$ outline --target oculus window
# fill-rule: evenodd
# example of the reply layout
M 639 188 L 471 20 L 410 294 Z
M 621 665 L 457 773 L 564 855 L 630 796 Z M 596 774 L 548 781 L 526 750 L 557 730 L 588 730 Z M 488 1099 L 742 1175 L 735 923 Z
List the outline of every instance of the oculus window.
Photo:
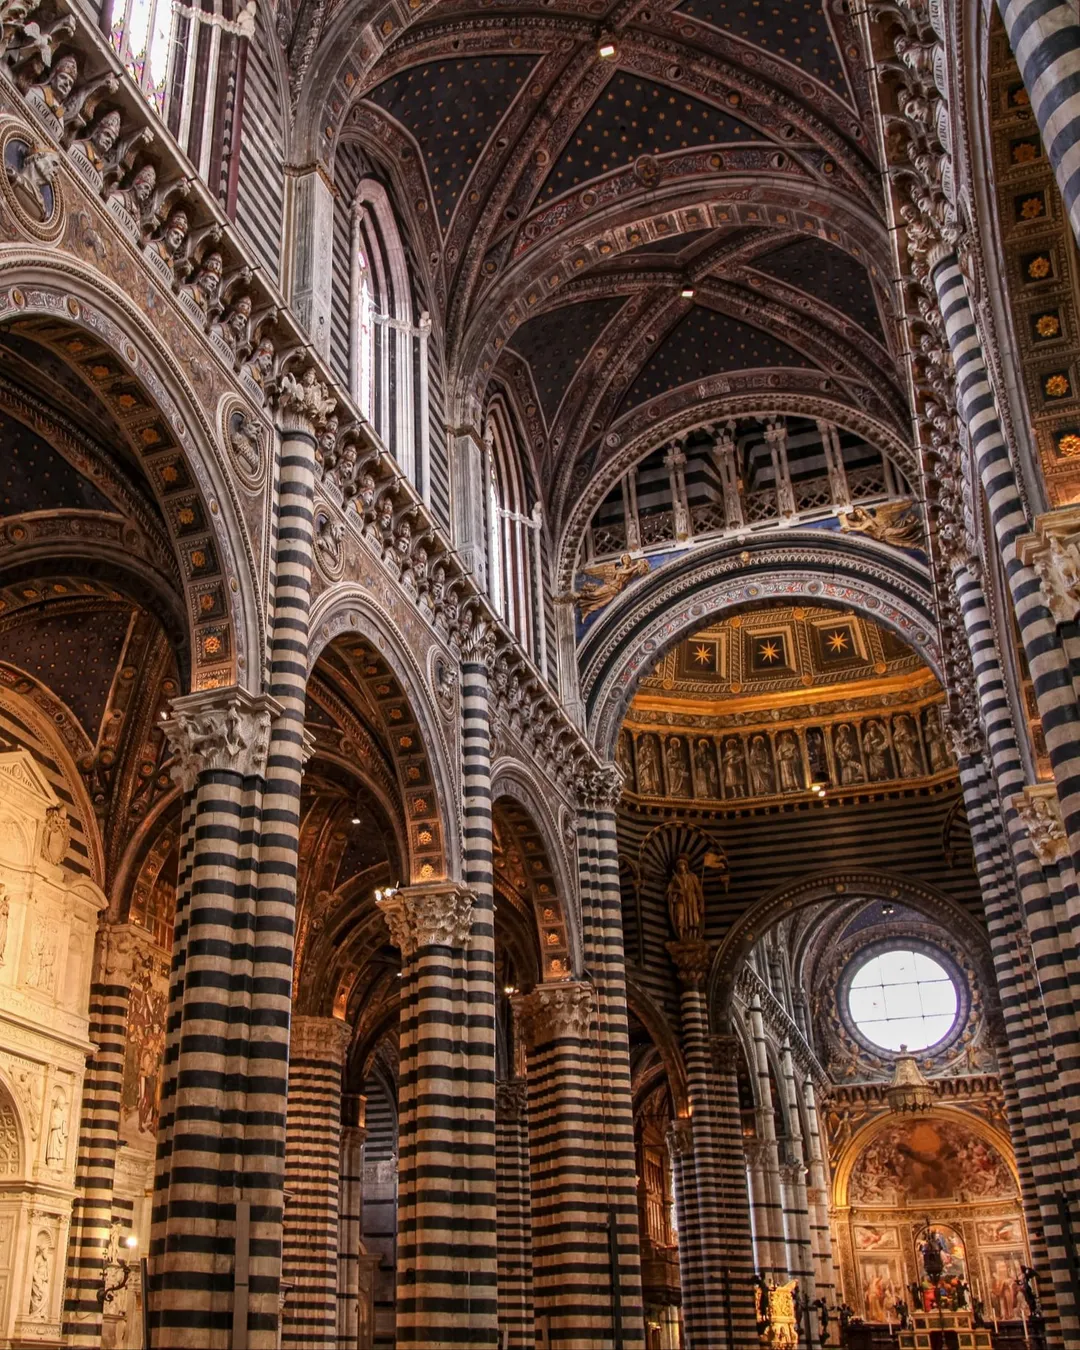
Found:
M 944 963 L 927 953 L 904 945 L 878 950 L 855 969 L 848 985 L 848 1012 L 853 1024 L 867 1042 L 881 1049 L 896 1052 L 904 1045 L 909 1051 L 917 1052 L 938 1044 L 954 1029 L 960 1008 L 960 997 L 956 982 Z

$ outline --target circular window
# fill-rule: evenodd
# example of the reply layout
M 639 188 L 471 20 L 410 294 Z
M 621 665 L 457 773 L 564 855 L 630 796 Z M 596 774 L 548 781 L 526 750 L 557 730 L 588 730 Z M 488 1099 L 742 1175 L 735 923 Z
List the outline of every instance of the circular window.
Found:
M 934 1046 L 947 1037 L 956 1024 L 961 1002 L 956 980 L 942 960 L 907 945 L 877 951 L 855 968 L 848 985 L 848 1012 L 855 1027 L 872 1046 L 889 1051 L 899 1051 L 903 1045 L 913 1053 Z

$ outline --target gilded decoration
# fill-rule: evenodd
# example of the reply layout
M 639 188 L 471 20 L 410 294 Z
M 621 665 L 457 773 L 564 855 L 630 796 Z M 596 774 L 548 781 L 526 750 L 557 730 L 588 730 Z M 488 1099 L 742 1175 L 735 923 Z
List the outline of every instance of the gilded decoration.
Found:
M 1080 290 L 1076 248 L 1050 163 L 1000 17 L 991 12 L 989 121 L 992 157 L 1004 256 L 1011 284 L 1007 295 L 1036 446 L 1051 505 L 1062 506 L 1080 498 L 1077 458 L 1080 453 L 1080 388 L 1077 384 L 1080 338 L 1075 318 Z
M 917 655 L 888 630 L 854 613 L 807 606 L 747 610 L 678 642 L 640 683 L 615 748 L 628 792 L 641 797 L 739 802 L 813 793 L 816 785 L 833 791 L 864 791 L 879 784 L 944 780 L 956 771 L 945 737 L 941 688 Z

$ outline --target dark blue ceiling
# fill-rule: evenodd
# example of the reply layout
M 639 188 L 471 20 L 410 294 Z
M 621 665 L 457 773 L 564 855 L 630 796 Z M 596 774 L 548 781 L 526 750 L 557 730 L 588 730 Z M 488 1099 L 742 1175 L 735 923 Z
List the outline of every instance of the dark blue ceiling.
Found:
M 0 414 L 0 513 L 7 515 L 47 509 L 85 509 L 116 513 L 116 509 L 91 481 L 83 476 L 65 459 L 42 439 L 16 420 Z
M 604 329 L 624 303 L 619 297 L 569 305 L 538 316 L 522 326 L 511 340 L 511 347 L 530 364 L 540 404 L 550 428 L 564 393 L 574 375 Z
M 805 237 L 793 241 L 754 262 L 753 266 L 759 271 L 796 287 L 845 314 L 883 344 L 885 340 L 871 282 L 864 267 L 847 253 L 817 237 Z
M 763 48 L 773 55 L 785 59 L 820 80 L 840 96 L 850 101 L 850 92 L 838 51 L 824 9 L 823 0 L 684 0 L 677 8 L 679 13 L 694 17 Z
M 579 125 L 544 183 L 544 191 L 549 197 L 631 163 L 643 155 L 659 155 L 685 148 L 760 139 L 751 129 L 725 113 L 668 86 L 617 71 Z
M 756 328 L 715 311 L 695 306 L 684 316 L 652 355 L 627 391 L 619 410 L 623 413 L 653 397 L 712 375 L 764 367 L 813 368 L 813 363 L 783 342 Z
M 376 87 L 367 97 L 405 126 L 416 139 L 423 154 L 432 189 L 444 229 L 449 222 L 459 196 L 477 159 L 536 62 L 532 56 L 502 56 L 437 61 L 405 71 Z

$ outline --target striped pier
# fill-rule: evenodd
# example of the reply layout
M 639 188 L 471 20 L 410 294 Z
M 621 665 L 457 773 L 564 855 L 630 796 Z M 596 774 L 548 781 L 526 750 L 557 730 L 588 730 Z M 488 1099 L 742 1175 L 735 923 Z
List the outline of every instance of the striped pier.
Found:
M 499 1331 L 507 1350 L 523 1350 L 534 1345 L 535 1335 L 532 1274 L 532 1251 L 531 1192 L 527 1081 L 512 1079 L 498 1083 L 496 1095 Z

